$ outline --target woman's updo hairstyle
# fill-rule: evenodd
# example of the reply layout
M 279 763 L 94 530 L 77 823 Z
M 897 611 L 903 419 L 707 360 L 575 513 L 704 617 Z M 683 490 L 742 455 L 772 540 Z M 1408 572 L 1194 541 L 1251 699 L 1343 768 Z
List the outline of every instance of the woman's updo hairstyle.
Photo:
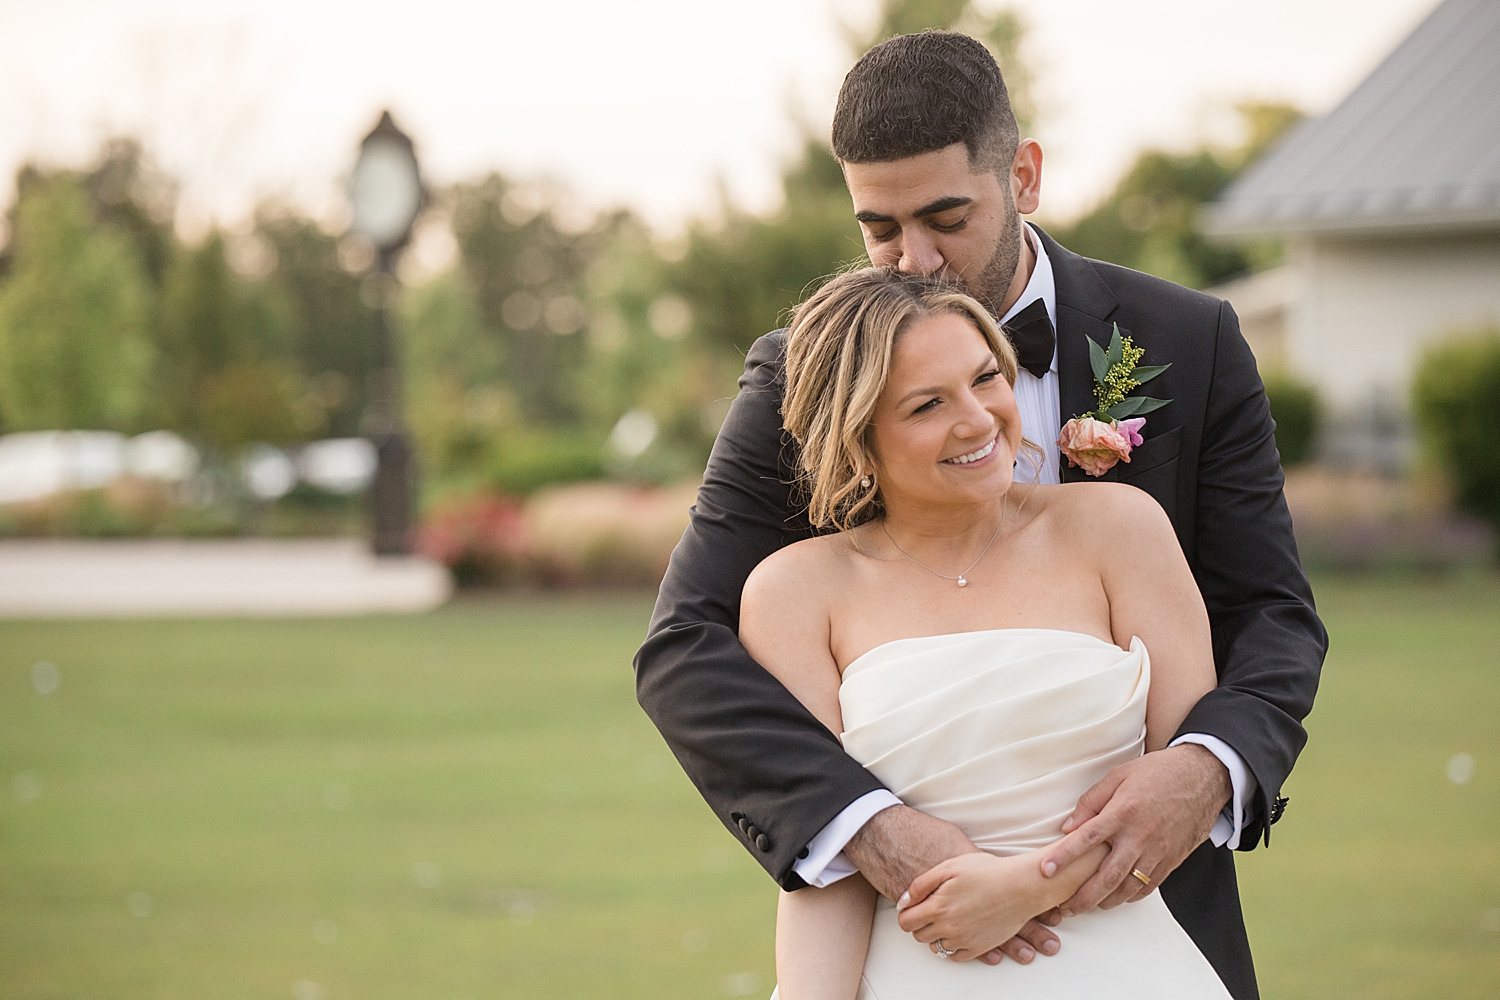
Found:
M 864 488 L 860 480 L 873 474 L 875 463 L 869 449 L 869 432 L 878 398 L 887 384 L 895 342 L 915 319 L 949 312 L 968 319 L 988 343 L 1007 382 L 1014 386 L 1018 370 L 1014 350 L 988 311 L 975 299 L 940 279 L 905 274 L 888 268 L 862 268 L 834 277 L 796 308 L 787 338 L 783 424 L 800 446 L 797 474 L 813 527 L 848 530 L 876 516 L 881 510 L 878 481 Z

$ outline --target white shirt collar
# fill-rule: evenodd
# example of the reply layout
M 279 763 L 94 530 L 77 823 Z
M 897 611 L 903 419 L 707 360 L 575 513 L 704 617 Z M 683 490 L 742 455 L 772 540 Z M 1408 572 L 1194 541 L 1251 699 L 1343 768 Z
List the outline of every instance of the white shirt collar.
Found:
M 1043 300 L 1049 318 L 1056 332 L 1057 326 L 1056 292 L 1054 276 L 1051 264 L 1041 240 L 1033 231 L 1030 223 L 1024 223 L 1023 230 L 1036 256 L 1035 266 L 1028 282 L 1020 297 L 1000 320 L 1002 326 L 1023 309 L 1039 298 Z M 1058 369 L 1057 351 L 1055 346 L 1050 368 L 1051 372 L 1056 373 Z

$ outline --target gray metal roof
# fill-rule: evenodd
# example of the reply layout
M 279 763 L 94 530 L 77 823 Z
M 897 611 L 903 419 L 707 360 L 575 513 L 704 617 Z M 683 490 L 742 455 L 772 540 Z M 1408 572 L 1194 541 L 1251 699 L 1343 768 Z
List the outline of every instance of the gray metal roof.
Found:
M 1500 0 L 1445 0 L 1338 107 L 1324 117 L 1303 123 L 1244 173 L 1204 212 L 1203 229 L 1213 234 L 1244 235 L 1305 231 L 1427 231 L 1500 225 Z

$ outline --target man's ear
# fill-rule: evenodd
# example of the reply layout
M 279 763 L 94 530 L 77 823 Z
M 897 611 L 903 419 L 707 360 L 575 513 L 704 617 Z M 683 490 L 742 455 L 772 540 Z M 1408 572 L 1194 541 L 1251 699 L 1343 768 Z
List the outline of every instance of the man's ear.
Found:
M 1020 141 L 1013 160 L 1010 175 L 1011 191 L 1018 214 L 1027 215 L 1037 212 L 1040 202 L 1043 155 L 1040 145 L 1033 138 Z

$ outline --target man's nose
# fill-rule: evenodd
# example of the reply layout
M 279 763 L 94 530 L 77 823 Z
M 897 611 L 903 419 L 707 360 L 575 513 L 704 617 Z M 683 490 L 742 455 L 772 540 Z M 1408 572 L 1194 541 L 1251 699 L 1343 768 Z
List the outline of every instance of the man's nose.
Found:
M 919 230 L 914 233 L 907 231 L 902 234 L 901 256 L 897 268 L 904 273 L 931 275 L 941 270 L 944 265 L 944 259 L 933 241 L 924 233 Z

